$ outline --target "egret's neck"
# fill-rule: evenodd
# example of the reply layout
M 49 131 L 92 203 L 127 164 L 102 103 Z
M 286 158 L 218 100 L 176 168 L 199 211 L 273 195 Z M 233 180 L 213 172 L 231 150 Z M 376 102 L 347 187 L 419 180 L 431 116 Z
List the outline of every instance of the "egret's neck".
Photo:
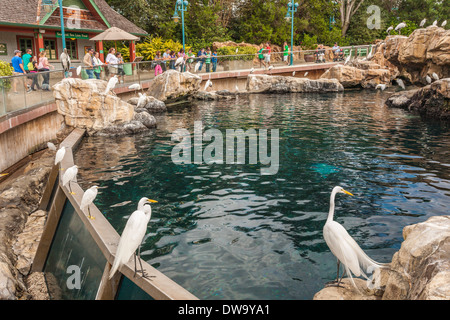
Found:
M 335 202 L 336 190 L 333 190 L 330 197 L 330 204 L 328 217 L 327 222 L 332 221 L 333 221 L 334 214 L 335 208 Z

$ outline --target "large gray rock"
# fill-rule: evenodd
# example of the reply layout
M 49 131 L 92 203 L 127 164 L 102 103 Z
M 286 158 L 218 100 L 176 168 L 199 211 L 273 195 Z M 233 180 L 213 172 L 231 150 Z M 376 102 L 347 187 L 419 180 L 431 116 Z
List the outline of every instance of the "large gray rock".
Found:
M 148 95 L 164 102 L 168 100 L 175 100 L 184 98 L 195 94 L 200 88 L 202 80 L 200 76 L 187 72 L 181 73 L 175 70 L 169 70 L 155 77 L 151 83 L 148 91 Z
M 164 102 L 161 101 L 151 96 L 146 96 L 145 101 L 145 102 L 142 107 L 140 106 L 137 110 L 137 106 L 139 98 L 137 97 L 130 98 L 127 102 L 135 106 L 135 110 L 136 112 L 147 111 L 151 114 L 155 113 L 159 113 L 167 111 L 167 107 Z
M 258 75 L 249 75 L 247 79 L 246 88 L 248 93 L 280 93 L 323 92 L 339 92 L 344 90 L 344 88 L 336 79 L 326 79 L 312 80 L 305 78 L 288 77 L 282 76 Z
M 346 66 L 339 64 L 332 67 L 323 74 L 320 79 L 336 79 L 346 88 L 362 87 L 363 88 L 375 88 L 379 84 L 389 84 L 391 80 L 391 72 L 387 69 L 383 69 L 377 64 L 369 62 L 363 63 L 365 62 L 355 62 L 355 66 Z

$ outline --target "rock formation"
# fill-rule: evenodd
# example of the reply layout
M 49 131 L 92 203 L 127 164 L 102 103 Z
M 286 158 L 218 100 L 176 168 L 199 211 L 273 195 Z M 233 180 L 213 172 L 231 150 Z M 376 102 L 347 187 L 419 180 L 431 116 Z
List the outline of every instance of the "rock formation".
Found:
M 167 111 L 167 107 L 164 102 L 161 101 L 151 96 L 145 96 L 145 101 L 142 106 L 137 107 L 139 97 L 135 97 L 131 98 L 127 101 L 130 104 L 135 106 L 135 111 L 138 112 L 146 111 L 150 113 L 150 114 L 157 113 L 161 113 Z
M 386 48 L 385 57 L 393 64 L 399 68 L 401 72 L 407 73 L 406 77 L 414 84 L 427 84 L 425 79 L 427 75 L 437 74 L 441 79 L 450 77 L 450 31 L 436 26 L 430 26 L 426 28 L 416 29 L 409 37 L 401 36 L 390 36 L 386 38 Z
M 346 88 L 355 88 L 359 87 L 366 88 L 375 88 L 379 84 L 388 84 L 391 82 L 390 71 L 386 69 L 382 69 L 378 64 L 368 62 L 366 63 L 359 62 L 359 67 L 351 66 L 345 66 L 341 64 L 333 66 L 322 75 L 320 79 L 336 79 Z
M 200 76 L 187 72 L 181 73 L 175 70 L 167 70 L 167 71 L 155 77 L 151 83 L 148 91 L 148 95 L 164 102 L 168 100 L 176 100 L 185 98 L 199 91 L 202 80 Z
M 431 84 L 422 88 L 408 91 L 404 91 L 396 93 L 389 97 L 386 102 L 386 106 L 401 108 L 416 112 L 425 117 L 444 120 L 450 120 L 450 78 L 439 80 Z
M 357 282 L 360 292 L 354 289 L 349 283 L 348 279 L 344 279 L 343 288 L 327 287 L 323 289 L 315 295 L 314 299 L 321 300 L 330 300 L 334 299 L 347 300 L 450 300 L 450 216 L 434 216 L 424 222 L 408 226 L 403 229 L 403 236 L 404 240 L 399 251 L 394 254 L 388 269 L 383 270 L 380 283 L 376 289 L 368 290 L 364 279 Z
M 293 92 L 291 93 L 310 92 L 339 92 L 344 90 L 344 87 L 335 79 L 327 79 L 311 80 L 307 78 L 302 78 L 279 76 L 261 75 L 249 75 L 247 79 L 246 88 L 248 93 L 286 93 Z
M 136 133 L 145 131 L 149 128 L 139 121 L 133 106 L 120 99 L 111 91 L 105 94 L 107 82 L 105 81 L 93 79 L 85 80 L 73 78 L 66 78 L 53 86 L 53 93 L 57 104 L 58 112 L 64 116 L 65 124 L 70 127 L 76 127 L 86 129 L 88 135 L 120 135 Z

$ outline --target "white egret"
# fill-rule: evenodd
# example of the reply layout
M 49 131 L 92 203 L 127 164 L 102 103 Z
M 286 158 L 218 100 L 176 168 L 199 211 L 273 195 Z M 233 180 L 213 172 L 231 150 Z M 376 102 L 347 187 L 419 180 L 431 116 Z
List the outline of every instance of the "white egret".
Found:
M 405 90 L 405 86 L 403 80 L 399 79 L 396 79 L 396 81 L 400 87 L 404 90 Z
M 62 182 L 63 186 L 66 186 L 68 183 L 70 194 L 74 194 L 76 193 L 72 192 L 70 182 L 75 180 L 78 172 L 78 167 L 79 166 L 75 165 L 66 170 L 62 178 Z
M 108 82 L 104 93 L 102 94 L 105 95 L 111 90 L 115 87 L 119 80 L 117 76 L 118 75 L 114 75 L 114 76 L 110 78 Z
M 435 80 L 439 80 L 439 76 L 434 72 L 433 71 L 432 76 Z
M 175 68 L 180 67 L 180 72 L 182 72 L 182 66 L 184 63 L 184 57 L 182 56 L 178 58 L 177 59 L 175 62 Z
M 127 263 L 134 253 L 135 271 L 135 276 L 137 271 L 136 260 L 136 250 L 139 248 L 146 233 L 148 223 L 151 217 L 151 206 L 147 203 L 157 203 L 157 201 L 144 197 L 140 199 L 137 209 L 130 215 L 120 238 L 115 257 L 109 276 L 109 280 L 122 265 Z M 146 276 L 142 267 L 140 255 L 140 249 L 138 253 L 139 262 L 141 266 L 142 277 L 147 277 Z
M 441 27 L 445 27 L 447 24 L 447 20 L 446 20 L 442 23 Z
M 85 191 L 82 198 L 80 206 L 80 208 L 84 213 L 86 208 L 88 209 L 88 218 L 94 220 L 92 219 L 96 219 L 90 214 L 90 205 L 92 204 L 96 197 L 98 192 L 98 186 L 95 185 Z
M 350 60 L 352 55 L 352 51 L 354 50 L 350 50 L 350 54 L 349 55 L 346 59 L 344 63 L 344 65 L 348 65 L 347 64 Z
M 140 84 L 136 83 L 131 85 L 128 87 L 128 89 L 133 90 L 140 90 L 141 88 Z
M 57 150 L 55 145 L 51 142 L 47 142 L 47 145 L 48 149 L 53 150 L 51 151 L 55 151 Z
M 307 76 L 309 72 L 305 72 L 304 77 L 306 77 Z
M 436 19 L 433 23 L 433 26 L 437 26 L 438 22 Z
M 69 54 L 67 52 L 67 48 L 64 48 L 63 51 L 60 56 L 60 59 L 63 69 L 65 72 L 69 72 L 71 64 L 71 62 Z
M 386 31 L 389 36 L 390 34 L 390 32 L 395 28 L 392 26 L 390 26 Z
M 337 276 L 336 280 L 338 287 L 343 276 L 339 279 L 339 267 L 341 262 L 344 266 L 345 271 L 350 278 L 354 286 L 356 287 L 352 275 L 358 277 L 362 275 L 367 278 L 366 273 L 373 271 L 375 273 L 384 265 L 373 260 L 369 257 L 364 252 L 341 224 L 333 220 L 335 209 L 335 198 L 336 194 L 341 193 L 347 194 L 353 196 L 352 194 L 341 187 L 337 186 L 332 191 L 330 199 L 330 205 L 328 217 L 323 229 L 323 236 L 328 246 L 337 259 Z
M 145 94 L 139 93 L 139 98 L 137 104 L 137 108 L 141 108 L 145 107 L 147 100 L 147 95 L 144 93 Z
M 398 24 L 395 29 L 395 31 L 398 31 L 401 36 L 401 29 L 405 28 L 407 25 L 405 22 L 401 22 L 403 23 Z
M 382 91 L 384 91 L 386 88 L 387 87 L 386 84 L 378 84 L 375 89 L 377 90 L 380 89 Z
M 424 27 L 425 24 L 427 20 L 425 17 L 421 22 L 420 25 L 420 27 Z
M 370 51 L 367 57 L 367 61 L 368 60 L 372 59 L 373 55 L 373 46 L 372 46 Z
M 254 71 L 254 68 L 251 68 L 250 73 L 251 75 Z
M 63 147 L 60 147 L 56 153 L 55 158 L 55 165 L 56 165 L 62 161 L 64 157 L 66 151 L 66 147 L 62 146 Z
M 76 71 L 77 75 L 80 75 L 81 74 L 82 66 L 81 65 L 77 67 Z
M 429 84 L 433 83 L 432 82 L 432 80 L 430 76 L 428 74 L 426 77 L 426 82 Z
M 293 70 L 292 76 L 294 77 L 296 72 L 294 71 Z
M 212 87 L 212 81 L 208 79 L 205 85 L 204 90 L 206 91 L 208 87 Z
M 236 84 L 235 86 L 235 91 L 238 92 L 239 90 L 238 86 Z
M 198 71 L 200 67 L 201 62 L 199 61 L 195 64 L 194 71 L 194 72 L 198 72 Z
M 236 51 L 236 55 L 237 54 L 239 50 L 237 47 L 235 53 Z

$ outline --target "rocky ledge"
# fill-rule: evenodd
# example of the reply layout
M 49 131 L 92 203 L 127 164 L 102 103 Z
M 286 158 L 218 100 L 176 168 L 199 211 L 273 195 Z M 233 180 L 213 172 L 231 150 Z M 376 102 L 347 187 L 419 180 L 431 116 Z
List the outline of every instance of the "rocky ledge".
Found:
M 137 111 L 134 106 L 118 98 L 113 91 L 106 91 L 107 85 L 106 81 L 98 80 L 94 79 L 84 80 L 76 78 L 66 78 L 53 86 L 53 93 L 55 98 L 58 111 L 64 118 L 65 125 L 72 128 L 79 128 L 86 129 L 88 135 L 105 135 L 112 136 L 132 134 L 143 132 L 156 126 L 156 119 L 146 111 L 142 110 Z
M 338 80 L 334 79 L 327 79 L 311 80 L 307 78 L 299 78 L 287 76 L 253 75 L 248 75 L 246 86 L 247 93 L 296 93 L 319 92 L 340 92 L 344 90 L 344 88 Z
M 366 280 L 355 279 L 360 292 L 354 289 L 348 279 L 344 279 L 343 287 L 326 287 L 314 295 L 314 300 L 450 300 L 450 216 L 434 216 L 424 222 L 408 226 L 403 229 L 403 236 L 404 240 L 399 251 L 395 253 L 389 267 L 382 271 L 380 283 L 377 289 L 367 290 Z
M 406 109 L 410 111 L 419 113 L 423 117 L 443 120 L 448 121 L 450 120 L 450 78 L 434 81 L 432 84 L 419 89 L 399 92 L 394 94 L 387 99 L 386 104 L 389 107 L 393 107 Z

